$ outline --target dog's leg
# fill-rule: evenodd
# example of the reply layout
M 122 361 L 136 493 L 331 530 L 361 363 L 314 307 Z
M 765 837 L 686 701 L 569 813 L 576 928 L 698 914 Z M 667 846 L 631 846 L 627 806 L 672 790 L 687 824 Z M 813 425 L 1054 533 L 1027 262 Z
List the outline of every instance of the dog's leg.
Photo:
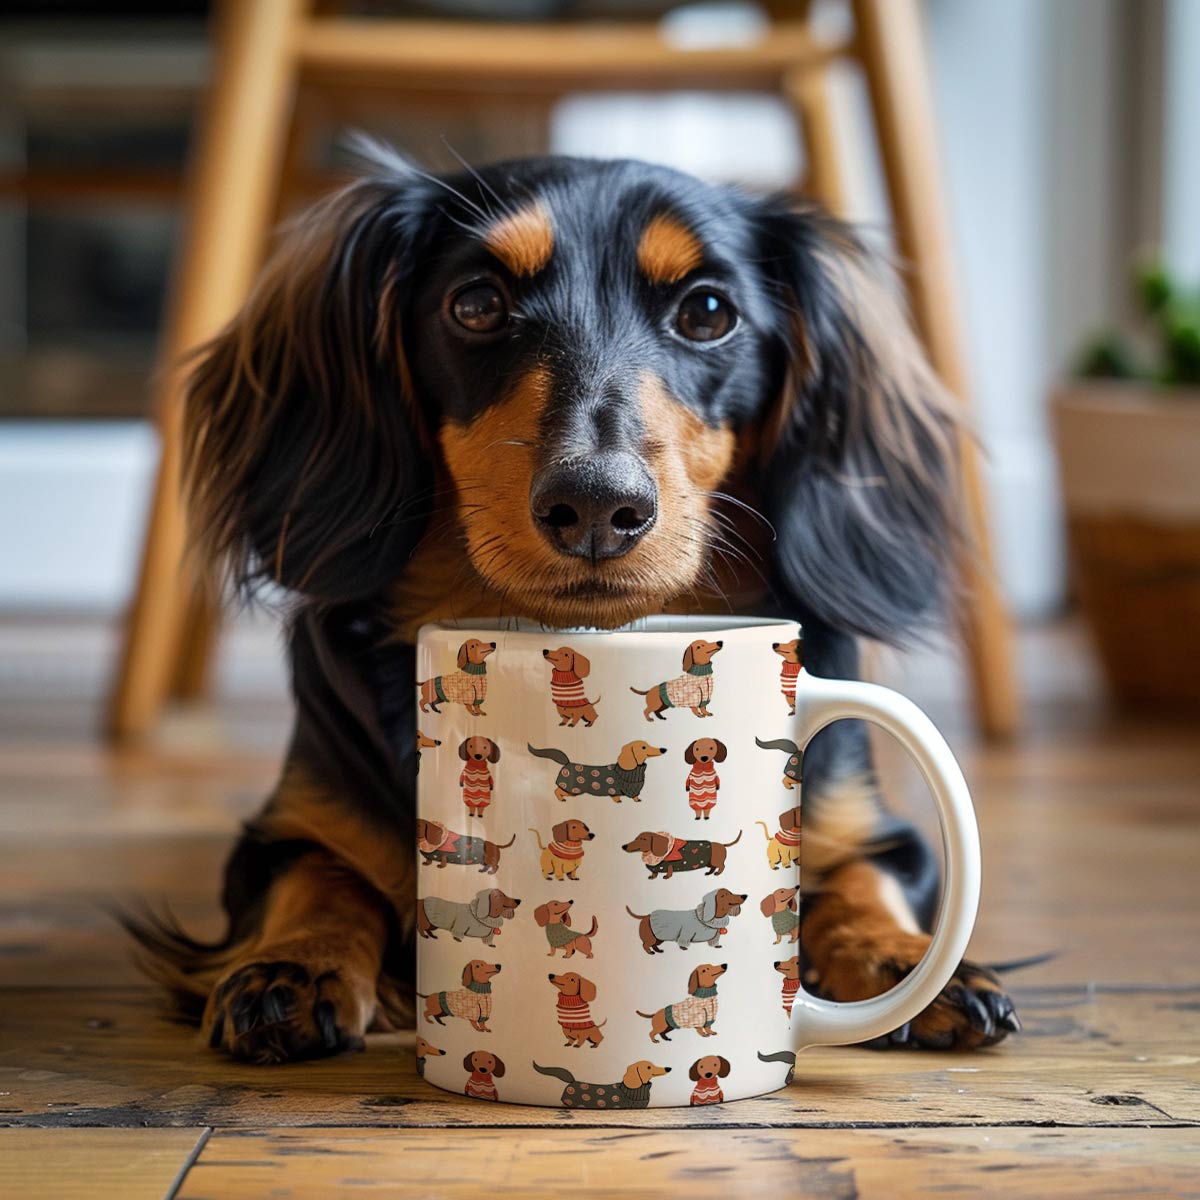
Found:
M 913 827 L 884 811 L 872 774 L 866 733 L 860 722 L 838 721 L 816 734 L 805 751 L 803 879 L 807 891 L 799 940 L 806 966 L 805 982 L 818 993 L 840 1002 L 880 995 L 906 976 L 925 954 L 937 896 L 939 867 L 933 854 Z M 1021 1027 L 1012 1004 L 992 972 L 965 959 L 932 1006 L 881 1043 L 952 1049 L 991 1045 Z M 857 657 L 852 639 L 806 623 L 807 668 L 819 676 L 857 678 Z
M 275 1063 L 322 1056 L 362 1046 L 362 1036 L 375 1013 L 377 984 L 388 933 L 384 902 L 359 876 L 325 851 L 315 850 L 299 858 L 270 886 L 259 933 L 216 983 L 206 1006 L 202 1027 L 211 1046 L 223 1048 L 236 1057 L 256 1063 Z

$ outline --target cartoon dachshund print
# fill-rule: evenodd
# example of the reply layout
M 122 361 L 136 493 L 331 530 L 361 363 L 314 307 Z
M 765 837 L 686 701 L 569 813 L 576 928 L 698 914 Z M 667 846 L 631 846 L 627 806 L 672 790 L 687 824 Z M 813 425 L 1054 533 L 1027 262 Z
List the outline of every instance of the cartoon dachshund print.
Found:
M 570 819 L 553 825 L 551 839 L 548 845 L 543 845 L 540 834 L 536 829 L 531 827 L 529 831 L 534 833 L 541 856 L 541 868 L 545 880 L 555 879 L 560 882 L 566 879 L 577 880 L 577 872 L 584 856 L 583 842 L 593 840 L 595 835 L 582 820 Z
M 803 666 L 803 638 L 796 638 L 784 643 L 772 643 L 772 648 L 783 660 L 780 673 L 780 685 L 782 694 L 789 709 L 789 715 L 794 716 L 796 712 L 796 698 L 797 678 Z
M 559 1079 L 565 1083 L 560 1102 L 564 1107 L 597 1110 L 626 1109 L 643 1109 L 648 1107 L 653 1079 L 671 1072 L 671 1068 L 657 1065 L 647 1060 L 639 1060 L 627 1068 L 622 1079 L 616 1083 L 600 1084 L 578 1081 L 570 1071 L 560 1067 L 544 1067 L 535 1062 L 531 1064 L 538 1073 Z
M 758 1059 L 763 1062 L 781 1062 L 787 1064 L 788 1069 L 784 1081 L 784 1086 L 790 1086 L 793 1081 L 795 1072 L 796 1052 L 788 1050 L 764 1055 L 761 1051 L 757 1052 Z
M 778 946 L 784 937 L 788 937 L 791 944 L 795 944 L 798 940 L 800 931 L 800 922 L 798 914 L 798 904 L 799 886 L 775 889 L 760 901 L 760 908 L 764 916 L 771 920 L 773 929 L 776 935 L 774 944 Z
M 470 1073 L 463 1093 L 472 1098 L 495 1101 L 499 1099 L 494 1079 L 502 1078 L 506 1071 L 505 1065 L 499 1057 L 487 1051 L 478 1050 L 468 1053 L 463 1060 L 463 1069 Z
M 445 1017 L 455 1017 L 466 1020 L 477 1032 L 490 1032 L 487 1022 L 492 1013 L 492 978 L 502 970 L 501 965 L 473 959 L 463 968 L 461 989 L 427 994 L 416 992 L 417 996 L 425 1000 L 424 1018 L 427 1022 L 443 1025 Z
M 628 853 L 641 853 L 643 863 L 648 867 L 650 879 L 662 875 L 669 879 L 677 871 L 688 871 L 704 868 L 707 875 L 718 875 L 724 872 L 728 849 L 740 841 L 742 830 L 730 843 L 676 838 L 667 832 L 647 832 L 642 833 L 621 848 Z
M 440 747 L 442 743 L 440 739 L 431 738 L 424 735 L 422 731 L 418 728 L 416 736 L 416 767 L 419 774 L 420 766 L 421 754 L 423 750 Z
M 665 721 L 665 710 L 672 708 L 689 708 L 698 718 L 715 715 L 707 710 L 713 694 L 713 675 L 712 658 L 723 648 L 723 641 L 710 642 L 701 639 L 693 642 L 686 648 L 682 658 L 683 674 L 645 690 L 630 687 L 631 692 L 645 697 L 644 719 L 651 722 L 655 717 Z
M 422 1037 L 417 1036 L 415 1040 L 415 1052 L 417 1075 L 424 1079 L 425 1073 L 426 1057 L 444 1056 L 446 1052 L 434 1046 Z
M 596 1024 L 590 1012 L 590 1004 L 596 999 L 597 989 L 595 983 L 573 972 L 560 975 L 549 973 L 548 979 L 557 990 L 556 1018 L 566 1039 L 565 1046 L 579 1048 L 587 1044 L 594 1048 L 600 1045 L 604 1037 L 600 1029 L 607 1021 Z
M 727 749 L 724 743 L 716 739 L 703 738 L 692 741 L 684 751 L 685 762 L 691 767 L 685 783 L 689 804 L 695 815 L 695 820 L 708 820 L 712 809 L 716 804 L 721 782 L 716 772 L 715 764 L 726 761 Z
M 767 855 L 771 869 L 790 868 L 799 862 L 801 851 L 801 809 L 796 807 L 779 814 L 779 828 L 773 837 L 766 823 L 760 820 L 756 822 L 763 830 L 767 840 Z
M 773 965 L 775 970 L 782 976 L 782 1007 L 790 1020 L 792 1011 L 796 994 L 800 989 L 800 961 L 798 956 L 794 956 L 788 959 L 775 961 Z
M 562 750 L 550 748 L 541 749 L 528 745 L 528 751 L 535 756 L 558 762 L 561 767 L 556 778 L 555 797 L 564 803 L 569 797 L 583 795 L 608 796 L 618 804 L 625 795 L 638 803 L 645 784 L 647 760 L 665 754 L 666 747 L 653 747 L 642 741 L 634 741 L 623 746 L 616 762 L 601 766 L 573 763 Z
M 438 870 L 450 864 L 463 865 L 479 865 L 481 873 L 496 874 L 500 860 L 500 852 L 512 846 L 515 841 L 515 833 L 506 843 L 498 843 L 452 831 L 439 822 L 427 819 L 418 819 L 415 824 L 418 849 L 423 858 L 423 866 L 437 861 Z
M 513 918 L 522 900 L 508 896 L 498 888 L 480 890 L 470 902 L 464 903 L 436 897 L 426 897 L 417 900 L 417 934 L 423 938 L 436 939 L 436 930 L 441 929 L 449 931 L 455 941 L 462 941 L 464 937 L 479 937 L 487 946 L 492 946 L 505 921 Z
M 654 1013 L 646 1013 L 636 1010 L 638 1016 L 651 1020 L 649 1036 L 652 1043 L 658 1043 L 660 1036 L 663 1041 L 670 1041 L 670 1033 L 677 1029 L 695 1029 L 700 1037 L 709 1037 L 716 1033 L 714 1026 L 718 1011 L 717 980 L 727 971 L 727 964 L 702 964 L 690 973 L 686 998 L 668 1005 Z
M 600 696 L 593 700 L 587 698 L 583 681 L 590 674 L 591 666 L 590 660 L 578 651 L 564 646 L 556 650 L 544 649 L 543 656 L 552 668 L 550 688 L 552 701 L 560 717 L 560 726 L 576 726 L 581 719 L 589 729 L 597 720 L 596 706 L 600 700 Z
M 721 936 L 726 932 L 730 918 L 738 915 L 748 896 L 720 888 L 706 893 L 695 909 L 681 910 L 655 910 L 648 914 L 636 914 L 626 905 L 626 912 L 639 922 L 639 934 L 646 954 L 662 953 L 662 942 L 675 942 L 682 951 L 694 943 L 706 943 L 714 948 L 719 946 Z
M 489 738 L 478 736 L 465 739 L 459 747 L 458 754 L 465 764 L 459 778 L 459 784 L 463 800 L 471 817 L 482 818 L 483 812 L 490 805 L 494 783 L 488 765 L 497 763 L 501 756 L 500 746 Z
M 784 738 L 765 741 L 756 737 L 755 742 L 761 748 L 767 750 L 778 750 L 786 752 L 789 756 L 782 779 L 783 786 L 790 790 L 802 784 L 803 751 L 793 740 Z
M 418 682 L 420 712 L 441 713 L 440 705 L 447 702 L 463 704 L 472 715 L 487 715 L 481 706 L 487 694 L 487 671 L 486 658 L 496 650 L 496 643 L 470 639 L 460 646 L 457 656 L 457 671 Z
M 689 1069 L 689 1077 L 696 1085 L 691 1094 L 690 1106 L 699 1106 L 724 1102 L 724 1096 L 719 1082 L 730 1074 L 731 1066 L 727 1059 L 721 1056 L 706 1056 L 696 1060 Z
M 536 924 L 545 930 L 550 949 L 548 957 L 554 957 L 560 948 L 563 952 L 564 959 L 569 959 L 578 951 L 590 960 L 593 956 L 591 939 L 598 930 L 598 919 L 593 915 L 590 928 L 586 933 L 571 929 L 571 910 L 573 900 L 551 900 L 539 906 L 534 913 Z

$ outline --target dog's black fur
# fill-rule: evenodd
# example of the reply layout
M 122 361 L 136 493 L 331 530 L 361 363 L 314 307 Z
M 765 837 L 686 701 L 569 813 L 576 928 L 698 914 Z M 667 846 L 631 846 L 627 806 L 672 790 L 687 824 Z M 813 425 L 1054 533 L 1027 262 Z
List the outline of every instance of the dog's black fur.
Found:
M 760 198 L 645 164 L 548 158 L 508 163 L 437 179 L 380 155 L 367 176 L 324 204 L 290 235 L 241 316 L 202 353 L 192 379 L 187 416 L 189 484 L 202 552 L 250 592 L 267 580 L 295 593 L 290 650 L 297 717 L 284 780 L 235 848 L 226 876 L 227 939 L 203 948 L 171 928 L 135 925 L 171 984 L 213 1012 L 212 984 L 233 970 L 255 938 L 271 886 L 325 839 L 282 832 L 297 770 L 325 796 L 331 823 L 349 813 L 412 855 L 416 764 L 414 654 L 395 634 L 412 627 L 395 592 L 450 511 L 468 524 L 487 499 L 448 479 L 438 439 L 447 426 L 466 428 L 504 409 L 514 380 L 537 368 L 547 377 L 533 475 L 589 453 L 644 465 L 651 440 L 641 391 L 650 377 L 706 431 L 731 430 L 739 445 L 724 483 L 773 527 L 752 611 L 798 619 L 805 629 L 805 668 L 818 676 L 856 677 L 858 636 L 898 643 L 938 611 L 957 546 L 953 413 L 918 354 L 871 256 L 848 228 L 785 197 Z M 545 593 L 522 562 L 496 564 L 476 548 L 467 558 L 505 611 L 559 623 L 613 624 L 670 600 L 657 579 L 644 597 L 620 572 L 622 560 L 566 563 L 572 573 Z M 928 928 L 939 887 L 936 860 L 913 828 L 880 810 L 874 827 L 854 851 L 898 879 L 923 928 Z M 839 780 L 872 771 L 864 730 L 842 721 L 817 734 L 805 754 L 805 825 L 818 828 Z M 522 277 L 504 269 L 482 235 L 496 221 L 533 203 L 550 216 L 554 249 L 543 269 Z M 703 262 L 675 284 L 647 280 L 633 253 L 649 221 L 664 212 L 703 244 Z M 991 1043 L 1016 1026 L 1010 1004 L 985 973 L 972 967 L 954 985 L 974 996 L 951 1044 Z M 700 287 L 733 306 L 738 324 L 722 341 L 691 343 L 672 324 L 682 297 Z M 496 333 L 476 334 L 456 325 L 446 306 L 474 280 L 492 281 L 514 314 Z M 395 896 L 382 896 L 389 929 L 381 975 L 411 987 L 411 917 Z M 222 1045 L 247 1058 L 267 1058 L 253 1032 L 265 1019 L 249 997 L 232 1014 Z M 719 557 L 730 534 L 701 519 L 694 523 Z

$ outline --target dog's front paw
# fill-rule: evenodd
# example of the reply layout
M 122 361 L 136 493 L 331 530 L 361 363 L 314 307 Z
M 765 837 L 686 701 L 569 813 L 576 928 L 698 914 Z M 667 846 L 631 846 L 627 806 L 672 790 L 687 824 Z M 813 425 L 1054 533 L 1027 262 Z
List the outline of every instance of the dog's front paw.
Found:
M 203 1026 L 210 1047 L 224 1049 L 235 1058 L 262 1065 L 304 1060 L 363 1048 L 363 1034 L 373 1008 L 373 991 L 344 970 L 266 956 L 236 965 L 216 985 L 207 1004 Z
M 993 1045 L 1021 1028 L 1012 1000 L 1005 994 L 995 973 L 984 967 L 964 959 L 934 1002 L 908 1024 L 868 1044 L 874 1047 L 911 1046 L 927 1049 L 962 1050 Z M 810 973 L 809 986 L 820 995 L 841 1002 L 870 998 L 888 991 L 910 973 L 924 955 L 930 937 L 897 929 L 868 937 L 844 933 L 842 939 L 822 948 L 821 967 Z

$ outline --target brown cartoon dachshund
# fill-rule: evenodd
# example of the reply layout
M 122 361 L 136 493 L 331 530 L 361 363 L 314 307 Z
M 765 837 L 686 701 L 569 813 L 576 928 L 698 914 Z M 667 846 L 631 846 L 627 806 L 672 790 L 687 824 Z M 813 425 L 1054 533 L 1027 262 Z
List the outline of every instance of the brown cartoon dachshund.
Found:
M 717 980 L 727 971 L 727 964 L 701 964 L 689 976 L 687 998 L 667 1005 L 653 1014 L 635 1010 L 638 1015 L 651 1021 L 650 1041 L 670 1041 L 670 1033 L 676 1029 L 694 1029 L 702 1037 L 710 1037 L 716 1032 L 714 1026 L 718 1011 Z
M 591 664 L 588 657 L 564 645 L 556 650 L 544 649 L 542 654 L 552 668 L 550 688 L 552 700 L 560 717 L 560 726 L 567 725 L 573 727 L 582 719 L 587 727 L 593 726 L 597 718 L 596 706 L 600 699 L 588 700 L 583 681 L 590 674 Z
M 706 943 L 713 947 L 719 946 L 721 936 L 726 932 L 730 918 L 738 915 L 748 896 L 720 888 L 705 894 L 695 909 L 677 910 L 655 910 L 648 914 L 636 914 L 626 904 L 626 911 L 639 922 L 639 934 L 646 954 L 662 953 L 662 942 L 673 941 L 684 951 L 693 943 Z
M 583 821 L 569 819 L 553 825 L 550 843 L 544 846 L 539 832 L 531 827 L 529 831 L 534 833 L 541 855 L 541 868 L 545 879 L 563 881 L 565 877 L 576 881 L 578 870 L 584 855 L 583 843 L 594 839 L 594 835 Z
M 710 642 L 701 639 L 692 642 L 686 649 L 682 658 L 683 674 L 645 690 L 630 688 L 633 693 L 646 697 L 644 712 L 645 720 L 650 721 L 655 717 L 665 721 L 665 710 L 675 707 L 688 708 L 699 718 L 713 716 L 707 709 L 713 695 L 713 675 L 712 658 L 723 648 L 723 641 Z
M 647 1060 L 640 1060 L 629 1065 L 620 1081 L 606 1084 L 578 1081 L 570 1071 L 560 1067 L 544 1067 L 533 1061 L 532 1065 L 538 1073 L 562 1080 L 565 1085 L 561 1097 L 561 1103 L 565 1108 L 600 1109 L 643 1109 L 648 1107 L 652 1080 L 671 1071 L 670 1067 L 659 1066 Z
M 425 736 L 422 731 L 418 729 L 416 735 L 416 765 L 418 773 L 420 766 L 421 754 L 423 750 L 436 748 L 441 746 L 441 740 Z
M 624 795 L 638 803 L 644 786 L 647 760 L 665 754 L 666 747 L 654 747 L 641 740 L 624 745 L 616 762 L 605 765 L 597 765 L 573 763 L 563 751 L 553 748 L 536 748 L 529 744 L 528 751 L 535 756 L 552 760 L 560 764 L 555 786 L 555 797 L 563 802 L 571 796 L 587 795 L 608 796 L 618 803 Z
M 742 835 L 741 830 L 731 843 L 674 838 L 669 832 L 653 832 L 645 831 L 621 848 L 628 853 L 641 853 L 643 862 L 648 868 L 651 879 L 663 874 L 670 879 L 675 871 L 688 871 L 704 868 L 707 875 L 719 875 L 724 871 L 728 849 L 738 843 Z
M 789 708 L 789 715 L 795 715 L 797 678 L 803 666 L 803 641 L 801 637 L 787 642 L 772 644 L 772 648 L 783 660 L 780 673 L 780 685 L 782 694 Z
M 592 1017 L 589 1005 L 596 999 L 597 989 L 593 982 L 573 972 L 560 975 L 550 973 L 548 979 L 558 991 L 556 1018 L 566 1038 L 565 1046 L 580 1048 L 586 1043 L 597 1048 L 603 1040 L 601 1028 L 607 1021 L 597 1025 Z
M 417 903 L 417 934 L 423 938 L 436 939 L 436 930 L 448 929 L 455 941 L 462 941 L 464 937 L 478 937 L 488 946 L 494 945 L 494 938 L 502 932 L 503 923 L 514 917 L 522 900 L 507 896 L 499 887 L 480 890 L 470 902 L 461 902 L 433 896 L 418 898 Z
M 426 994 L 416 992 L 418 996 L 426 1001 L 424 1015 L 426 1021 L 444 1026 L 444 1017 L 455 1017 L 467 1020 L 478 1032 L 490 1032 L 487 1022 L 492 1012 L 491 979 L 502 970 L 501 965 L 472 959 L 462 970 L 462 989 Z
M 465 765 L 458 780 L 463 800 L 470 816 L 481 817 L 491 801 L 494 782 L 488 765 L 497 763 L 501 756 L 500 746 L 488 737 L 476 736 L 465 739 L 459 746 L 458 755 Z
M 469 1097 L 494 1101 L 498 1100 L 498 1094 L 493 1080 L 504 1077 L 506 1069 L 505 1065 L 499 1057 L 487 1051 L 478 1050 L 468 1053 L 463 1060 L 463 1068 L 470 1073 L 463 1093 Z
M 762 827 L 767 840 L 767 855 L 771 869 L 790 868 L 799 862 L 801 850 L 801 807 L 795 807 L 780 814 L 778 831 L 772 836 L 765 822 L 756 821 Z
M 515 834 L 505 843 L 497 843 L 481 838 L 476 838 L 449 830 L 439 822 L 425 819 L 417 819 L 416 824 L 417 845 L 425 866 L 436 861 L 439 870 L 448 864 L 465 865 L 479 865 L 481 873 L 495 874 L 499 864 L 501 851 L 512 846 L 515 840 Z
M 534 914 L 537 925 L 544 928 L 550 948 L 549 957 L 554 957 L 558 949 L 562 949 L 564 958 L 573 957 L 577 950 L 590 960 L 593 956 L 591 939 L 598 930 L 597 918 L 593 915 L 590 928 L 586 933 L 573 930 L 570 925 L 571 919 L 570 911 L 575 900 L 551 900 L 538 907 Z
M 487 673 L 486 658 L 496 650 L 496 643 L 470 639 L 460 646 L 457 656 L 457 672 L 436 676 L 424 681 L 418 680 L 420 711 L 440 713 L 440 705 L 447 702 L 463 704 L 472 715 L 486 715 L 481 706 L 487 691 Z
M 731 1069 L 729 1061 L 721 1056 L 706 1056 L 696 1060 L 689 1070 L 689 1079 L 696 1083 L 690 1099 L 690 1105 L 697 1106 L 724 1102 L 724 1097 L 719 1081 L 729 1075 Z
M 716 764 L 726 761 L 727 749 L 723 742 L 710 738 L 701 738 L 690 743 L 684 753 L 685 762 L 691 767 L 685 783 L 689 805 L 693 809 L 696 820 L 708 820 L 712 809 L 716 804 L 720 787 L 720 780 L 716 772 Z
M 760 903 L 760 908 L 764 916 L 770 919 L 776 936 L 774 945 L 778 945 L 786 935 L 793 945 L 798 941 L 800 930 L 800 922 L 798 914 L 798 904 L 799 886 L 774 889 Z
M 782 975 L 782 1006 L 785 1012 L 790 1019 L 796 994 L 800 989 L 800 961 L 798 955 L 787 959 L 774 962 L 774 969 Z
M 423 1078 L 425 1074 L 425 1063 L 427 1057 L 445 1056 L 445 1051 L 435 1047 L 418 1035 L 415 1040 L 415 1049 L 416 1067 L 418 1076 Z

